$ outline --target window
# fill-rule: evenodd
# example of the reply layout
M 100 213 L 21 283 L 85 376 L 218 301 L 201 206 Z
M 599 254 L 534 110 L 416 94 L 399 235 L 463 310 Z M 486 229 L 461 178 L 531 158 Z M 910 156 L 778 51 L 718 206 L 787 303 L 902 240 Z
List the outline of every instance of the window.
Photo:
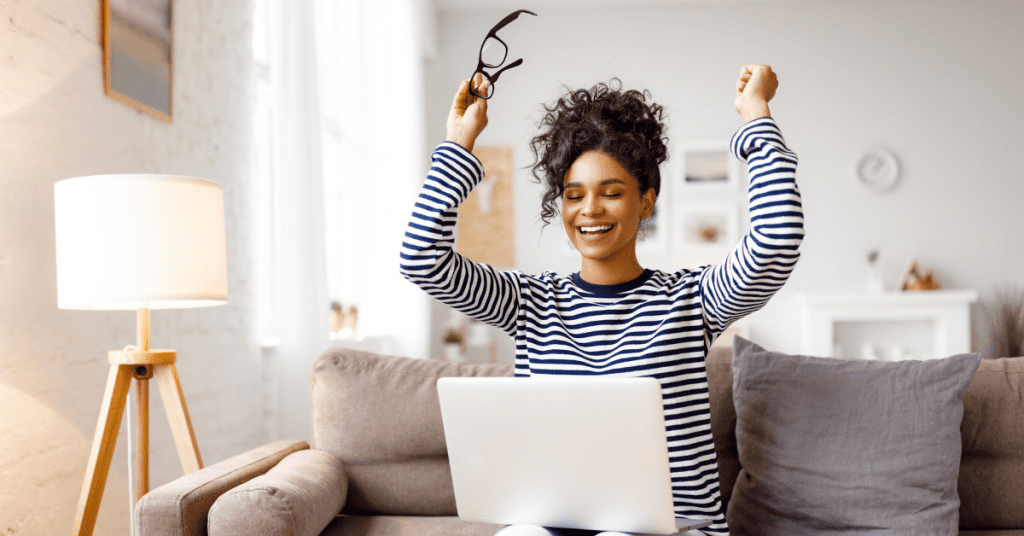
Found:
M 376 351 L 421 357 L 428 353 L 429 309 L 426 295 L 402 279 L 398 272 L 398 254 L 406 223 L 426 169 L 424 140 L 422 20 L 433 21 L 421 0 L 313 0 L 313 16 L 306 10 L 300 15 L 308 18 L 309 32 L 301 32 L 297 39 L 315 34 L 315 44 L 289 43 L 291 50 L 273 41 L 286 19 L 277 13 L 303 11 L 283 0 L 256 0 L 253 48 L 256 101 L 254 107 L 254 230 L 258 241 L 255 278 L 259 289 L 259 339 L 266 345 L 278 344 L 277 328 L 292 327 L 278 323 L 292 321 L 292 297 L 274 285 L 287 285 L 306 275 L 306 265 L 297 266 L 286 252 L 295 240 L 322 240 L 326 272 L 325 327 L 331 311 L 329 302 L 358 306 L 358 336 L 373 337 L 384 343 L 375 345 Z M 280 110 L 293 108 L 307 109 L 301 104 L 312 104 L 320 121 L 318 137 L 304 131 L 299 134 L 316 142 L 319 152 L 316 174 L 323 178 L 324 226 L 307 236 L 295 236 L 287 220 L 304 218 L 279 195 L 291 185 L 288 177 L 273 177 L 273 169 L 301 152 L 293 142 L 288 146 L 289 154 L 275 159 L 273 148 L 294 138 L 274 121 L 289 122 Z M 313 45 L 316 52 L 291 57 L 316 59 L 315 66 L 302 65 L 307 87 L 281 89 L 301 95 L 319 93 L 313 104 L 296 98 L 276 103 L 275 85 L 293 79 L 274 76 L 274 58 Z M 309 159 L 299 159 L 284 167 L 289 170 L 310 165 Z M 315 297 L 306 296 L 296 310 L 304 314 Z M 278 274 L 286 264 L 292 274 Z M 283 67 L 291 73 L 295 63 Z M 300 120 L 295 128 L 306 128 Z

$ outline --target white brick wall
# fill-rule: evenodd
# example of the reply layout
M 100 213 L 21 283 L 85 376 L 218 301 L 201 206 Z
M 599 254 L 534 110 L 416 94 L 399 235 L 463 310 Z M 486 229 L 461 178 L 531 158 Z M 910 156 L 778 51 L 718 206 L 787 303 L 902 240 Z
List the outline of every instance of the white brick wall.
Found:
M 261 443 L 265 440 L 262 363 L 255 335 L 252 267 L 254 246 L 250 230 L 251 181 L 249 177 L 251 0 L 174 0 L 174 123 L 162 123 L 103 96 L 99 0 L 1 0 L 0 5 L 0 534 L 7 536 L 69 534 L 107 375 L 106 352 L 135 342 L 135 312 L 64 311 L 57 309 L 53 216 L 53 184 L 60 179 L 90 174 L 131 172 L 178 173 L 211 179 L 224 186 L 228 253 L 229 303 L 218 308 L 152 311 L 151 347 L 177 349 L 179 373 L 204 462 L 208 465 Z M 125 430 L 121 432 L 95 534 L 126 534 L 128 503 Z M 158 486 L 182 474 L 157 389 L 151 386 L 151 487 Z

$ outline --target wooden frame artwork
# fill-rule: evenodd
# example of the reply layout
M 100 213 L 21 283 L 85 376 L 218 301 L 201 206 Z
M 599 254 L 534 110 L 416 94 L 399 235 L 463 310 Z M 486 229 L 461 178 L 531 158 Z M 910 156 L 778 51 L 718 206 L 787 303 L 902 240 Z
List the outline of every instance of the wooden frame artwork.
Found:
M 172 10 L 173 0 L 102 0 L 102 23 L 104 74 L 104 91 L 111 98 L 158 119 L 168 122 L 172 121 L 173 70 L 172 65 Z

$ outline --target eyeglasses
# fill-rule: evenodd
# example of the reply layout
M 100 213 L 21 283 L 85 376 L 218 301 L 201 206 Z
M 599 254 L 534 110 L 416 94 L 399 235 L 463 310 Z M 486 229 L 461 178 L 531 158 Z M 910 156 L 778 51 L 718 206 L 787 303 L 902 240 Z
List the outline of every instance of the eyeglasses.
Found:
M 493 96 L 495 83 L 502 72 L 522 64 L 523 60 L 519 59 L 489 75 L 483 68 L 495 69 L 503 65 L 507 57 L 508 47 L 495 33 L 518 18 L 520 14 L 525 13 L 536 16 L 536 13 L 526 10 L 518 10 L 505 17 L 489 31 L 481 46 L 477 67 L 470 79 L 471 82 L 479 72 L 489 82 L 485 94 L 478 93 L 471 83 L 469 91 L 473 95 L 487 100 Z

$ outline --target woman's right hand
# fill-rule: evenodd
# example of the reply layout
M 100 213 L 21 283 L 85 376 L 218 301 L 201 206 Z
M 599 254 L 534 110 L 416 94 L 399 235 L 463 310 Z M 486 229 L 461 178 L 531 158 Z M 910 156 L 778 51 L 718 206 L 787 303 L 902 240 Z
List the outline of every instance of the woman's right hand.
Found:
M 447 121 L 447 130 L 446 141 L 457 143 L 466 149 L 472 151 L 477 137 L 487 125 L 487 100 L 474 96 L 469 92 L 470 81 L 462 81 L 454 100 Z M 476 73 L 472 82 L 478 93 L 484 94 L 489 84 L 480 73 Z

